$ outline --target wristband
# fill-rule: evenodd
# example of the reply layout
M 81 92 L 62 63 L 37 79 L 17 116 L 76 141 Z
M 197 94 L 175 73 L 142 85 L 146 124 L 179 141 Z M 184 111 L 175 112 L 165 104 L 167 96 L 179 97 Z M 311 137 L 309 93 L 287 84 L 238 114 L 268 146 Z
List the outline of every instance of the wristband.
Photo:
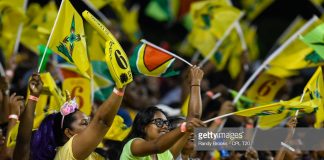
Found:
M 191 87 L 196 86 L 200 86 L 200 84 L 191 84 Z
M 180 130 L 182 133 L 187 131 L 186 124 L 186 122 L 183 122 L 180 126 Z
M 116 95 L 120 96 L 124 96 L 124 92 L 122 92 L 118 90 L 115 88 L 114 87 L 113 91 Z
M 214 95 L 215 94 L 211 91 L 207 91 L 206 94 L 208 97 L 212 98 Z
M 19 118 L 17 114 L 10 114 L 8 118 L 9 119 L 16 119 L 18 122 Z
M 29 100 L 32 100 L 37 102 L 38 101 L 38 97 L 30 95 L 29 98 Z
M 253 128 L 254 127 L 253 124 L 248 123 L 247 125 L 246 123 L 246 128 Z
M 220 125 L 222 123 L 222 119 L 215 119 L 215 124 Z

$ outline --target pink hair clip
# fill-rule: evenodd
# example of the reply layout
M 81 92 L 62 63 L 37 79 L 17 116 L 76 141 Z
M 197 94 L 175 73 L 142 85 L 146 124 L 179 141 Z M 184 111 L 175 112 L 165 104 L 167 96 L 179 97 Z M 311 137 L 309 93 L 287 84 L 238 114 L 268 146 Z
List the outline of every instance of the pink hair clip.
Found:
M 74 112 L 79 108 L 77 103 L 75 99 L 75 98 L 73 99 L 68 101 L 63 104 L 60 110 L 60 112 L 62 116 L 61 124 L 61 128 L 63 128 L 64 117 Z

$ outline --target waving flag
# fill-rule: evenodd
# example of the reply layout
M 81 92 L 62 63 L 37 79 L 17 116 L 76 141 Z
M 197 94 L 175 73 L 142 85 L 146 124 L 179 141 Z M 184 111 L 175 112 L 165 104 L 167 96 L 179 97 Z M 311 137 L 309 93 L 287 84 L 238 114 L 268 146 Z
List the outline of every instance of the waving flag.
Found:
M 147 44 L 141 43 L 135 49 L 132 56 L 130 58 L 130 63 L 132 71 L 135 75 L 138 74 L 142 74 L 147 76 L 160 77 L 169 77 L 177 74 L 178 73 L 173 70 L 172 69 L 172 65 L 175 60 L 175 58 L 171 55 L 153 47 Z
M 76 65 L 79 70 L 86 75 L 90 75 L 87 73 L 90 69 L 90 66 L 87 54 L 86 43 L 84 36 L 85 35 L 82 17 L 77 12 L 69 1 L 70 0 L 63 0 L 57 19 L 57 23 L 54 27 L 50 37 L 49 44 L 49 48 L 51 48 L 54 52 L 58 54 L 68 62 Z

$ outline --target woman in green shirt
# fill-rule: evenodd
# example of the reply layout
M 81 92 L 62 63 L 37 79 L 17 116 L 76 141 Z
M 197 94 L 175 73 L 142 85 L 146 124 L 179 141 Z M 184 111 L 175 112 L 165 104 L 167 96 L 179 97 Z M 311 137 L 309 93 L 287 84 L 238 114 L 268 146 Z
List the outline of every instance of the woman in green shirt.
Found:
M 156 107 L 150 107 L 143 110 L 138 113 L 135 118 L 132 129 L 126 141 L 127 142 L 123 149 L 120 159 L 125 160 L 129 159 L 134 160 L 166 160 L 175 159 L 180 153 L 183 147 L 186 143 L 189 137 L 191 132 L 193 132 L 194 127 L 202 127 L 206 125 L 199 120 L 201 113 L 201 106 L 200 83 L 203 77 L 203 71 L 198 68 L 198 67 L 193 66 L 190 71 L 191 80 L 190 87 L 191 85 L 190 93 L 190 97 L 188 114 L 187 121 L 182 123 L 179 127 L 171 131 L 169 131 L 170 124 L 166 117 L 166 114 L 160 109 Z

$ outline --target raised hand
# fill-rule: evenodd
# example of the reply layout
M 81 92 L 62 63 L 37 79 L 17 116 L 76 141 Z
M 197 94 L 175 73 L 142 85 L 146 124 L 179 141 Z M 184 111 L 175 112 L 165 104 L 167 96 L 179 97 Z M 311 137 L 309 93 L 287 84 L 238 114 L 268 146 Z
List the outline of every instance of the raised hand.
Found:
M 22 106 L 23 108 L 23 101 L 24 97 L 22 96 L 16 96 L 16 93 L 14 93 L 10 96 L 9 101 L 9 108 L 10 114 L 14 114 L 19 116 L 21 112 L 20 110 Z
M 193 132 L 194 130 L 194 128 L 201 127 L 206 127 L 206 126 L 201 120 L 196 118 L 193 118 L 189 120 L 186 124 L 186 132 Z
M 39 74 L 33 74 L 29 83 L 29 85 L 30 95 L 38 97 L 40 94 L 42 90 L 43 86 L 43 82 L 42 82 L 40 77 Z
M 190 69 L 190 73 L 191 85 L 200 85 L 201 81 L 203 77 L 204 73 L 199 67 L 195 66 L 194 66 Z

